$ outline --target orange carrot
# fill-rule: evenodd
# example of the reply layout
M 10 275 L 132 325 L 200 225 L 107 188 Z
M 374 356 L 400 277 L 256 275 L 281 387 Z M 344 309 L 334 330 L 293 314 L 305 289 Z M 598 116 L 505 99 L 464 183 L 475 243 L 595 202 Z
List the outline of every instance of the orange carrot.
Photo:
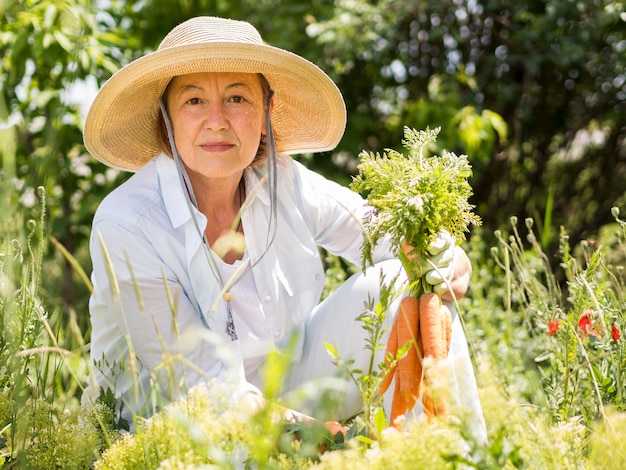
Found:
M 421 335 L 424 349 L 424 358 L 431 358 L 432 362 L 429 368 L 435 373 L 442 373 L 441 369 L 437 368 L 439 362 L 448 356 L 449 344 L 451 333 L 451 317 L 449 309 L 442 305 L 440 297 L 432 292 L 421 295 L 419 302 Z M 424 389 L 422 395 L 423 408 L 425 413 L 429 418 L 446 416 L 448 406 L 446 392 L 439 387 L 437 391 L 433 391 L 430 371 L 426 371 L 424 378 Z
M 441 314 L 443 315 L 445 335 L 446 354 L 446 358 L 449 352 L 451 343 L 452 323 L 452 317 L 451 313 L 449 309 L 446 305 L 442 304 L 441 309 Z
M 421 365 L 417 345 L 417 339 L 419 328 L 419 316 L 418 299 L 414 297 L 408 296 L 402 300 L 398 314 L 399 318 L 398 337 L 398 345 L 404 345 L 410 341 L 412 343 L 405 356 L 399 360 L 397 366 L 398 370 L 396 375 L 400 383 L 400 392 L 403 396 L 407 411 L 413 408 L 419 397 L 419 390 L 421 382 Z
M 387 357 L 389 354 L 395 359 L 397 355 L 398 345 L 398 335 L 397 333 L 398 325 L 397 316 L 392 325 L 389 335 L 386 347 L 385 356 L 385 362 L 389 368 L 390 363 Z M 387 373 L 381 382 L 380 387 L 380 395 L 382 395 L 387 391 L 395 373 L 396 365 L 388 369 Z
M 425 357 L 431 357 L 438 359 L 445 357 L 443 350 L 443 345 L 441 340 L 443 331 L 440 313 L 442 304 L 438 295 L 434 293 L 425 293 L 420 296 L 419 303 L 421 331 Z
M 443 373 L 437 366 L 439 362 L 448 356 L 451 339 L 451 312 L 441 301 L 440 297 L 433 293 L 425 293 L 418 298 L 407 296 L 401 302 L 398 313 L 390 331 L 386 352 L 396 358 L 398 348 L 412 341 L 411 346 L 404 357 L 398 360 L 396 365 L 390 369 L 381 383 L 380 391 L 381 395 L 387 391 L 393 378 L 395 384 L 390 417 L 390 421 L 393 426 L 402 427 L 402 421 L 396 419 L 412 409 L 419 398 L 421 392 L 424 411 L 429 418 L 448 416 L 448 400 L 445 391 L 433 384 L 433 373 Z M 430 357 L 431 365 L 422 378 L 422 360 Z
M 403 394 L 400 390 L 401 384 L 401 379 L 396 375 L 390 415 L 390 424 L 398 429 L 402 429 L 402 421 L 396 419 L 399 417 L 404 415 L 407 409 Z
M 380 386 L 380 394 L 385 393 L 394 377 L 395 383 L 390 420 L 392 424 L 398 416 L 402 415 L 414 407 L 420 394 L 421 379 L 421 351 L 418 351 L 419 332 L 419 319 L 418 300 L 414 297 L 407 296 L 402 300 L 391 330 L 387 344 L 386 352 L 396 357 L 398 348 L 410 342 L 411 345 L 405 356 L 398 360 L 397 364 L 388 371 Z

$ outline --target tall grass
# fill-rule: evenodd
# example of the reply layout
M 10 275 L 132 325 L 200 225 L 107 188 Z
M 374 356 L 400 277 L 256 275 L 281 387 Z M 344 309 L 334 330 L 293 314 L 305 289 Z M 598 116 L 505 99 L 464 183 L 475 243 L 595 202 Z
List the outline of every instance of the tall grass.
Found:
M 623 262 L 626 258 L 626 224 L 616 216 L 616 222 L 597 243 L 590 240 L 572 248 L 563 229 L 559 254 L 546 254 L 533 232 L 533 221 L 526 221 L 523 234 L 514 218 L 509 235 L 498 233 L 492 256 L 477 230 L 467 248 L 475 267 L 470 292 L 460 305 L 475 364 L 488 432 L 488 442 L 475 442 L 459 411 L 446 422 L 429 423 L 416 419 L 401 433 L 387 426 L 372 395 L 380 370 L 354 371 L 344 367 L 347 378 L 363 385 L 363 400 L 368 412 L 347 424 L 352 426 L 349 435 L 332 437 L 324 427 L 277 421 L 270 407 L 254 415 L 233 404 L 226 386 L 208 381 L 141 424 L 134 434 L 118 434 L 112 409 L 100 404 L 93 407 L 81 406 L 78 399 L 86 382 L 89 360 L 84 337 L 71 313 L 49 302 L 39 286 L 47 270 L 44 193 L 37 216 L 31 220 L 15 207 L 11 190 L 3 190 L 0 212 L 0 467 L 44 469 L 217 468 L 328 469 L 365 468 L 389 470 L 419 466 L 431 469 L 466 468 L 494 469 L 507 468 L 585 469 L 626 467 L 624 401 L 624 293 Z M 279 400 L 281 378 L 289 361 L 288 350 L 271 355 L 265 367 L 266 395 L 274 402 L 297 407 L 297 403 Z M 380 347 L 380 331 L 376 326 L 383 304 L 366 308 L 359 321 L 371 332 L 370 350 Z M 331 260 L 329 270 L 338 281 L 344 278 L 338 263 Z M 330 351 L 341 366 L 341 351 Z M 553 273 L 555 255 L 561 268 Z M 307 398 L 307 390 L 294 398 Z
M 605 418 L 607 405 L 623 411 L 626 405 L 626 360 L 623 335 L 626 325 L 626 291 L 622 275 L 623 265 L 611 265 L 607 260 L 608 247 L 596 240 L 585 240 L 575 250 L 570 245 L 566 231 L 562 230 L 560 238 L 559 267 L 562 272 L 562 281 L 552 270 L 553 261 L 542 249 L 533 230 L 533 220 L 525 220 L 526 230 L 526 244 L 513 220 L 512 233 L 507 239 L 498 232 L 498 246 L 494 251 L 494 257 L 501 268 L 512 273 L 512 281 L 506 288 L 528 336 L 529 355 L 534 362 L 539 373 L 548 409 L 559 422 L 579 417 L 590 426 L 594 420 Z M 614 210 L 616 217 L 615 245 L 611 250 L 614 256 L 622 250 L 620 262 L 626 260 L 623 242 L 626 236 L 626 224 L 618 218 L 618 211 Z
M 497 366 L 490 369 L 489 375 L 497 377 L 506 395 L 513 393 L 524 407 L 533 411 L 529 417 L 532 433 L 541 422 L 550 434 L 563 435 L 560 443 L 554 443 L 553 453 L 567 452 L 567 462 L 579 462 L 571 465 L 557 466 L 554 462 L 540 468 L 625 468 L 625 453 L 611 444 L 625 438 L 624 417 L 624 395 L 626 391 L 624 345 L 624 318 L 625 304 L 624 263 L 626 259 L 626 223 L 619 219 L 619 211 L 614 208 L 615 224 L 604 228 L 597 239 L 584 240 L 577 246 L 571 246 L 565 228 L 561 228 L 559 253 L 546 253 L 534 231 L 534 220 L 526 219 L 520 229 L 517 217 L 511 217 L 511 233 L 496 232 L 496 245 L 491 248 L 492 257 L 484 260 L 474 259 L 475 270 L 470 296 L 462 301 L 467 311 L 466 322 L 478 354 L 477 363 L 497 357 Z M 471 242 L 483 248 L 470 253 L 475 255 L 486 251 L 479 233 Z M 490 434 L 492 441 L 495 436 L 492 428 Z
M 44 257 L 47 247 L 45 229 L 45 194 L 39 189 L 40 204 L 37 219 L 25 219 L 24 213 L 19 210 L 13 192 L 5 185 L 0 190 L 0 313 L 0 464 L 7 468 L 51 469 L 56 468 L 87 468 L 102 446 L 102 428 L 98 423 L 107 411 L 102 409 L 102 417 L 78 406 L 76 397 L 80 392 L 87 356 L 83 346 L 84 342 L 73 317 L 66 319 L 59 307 L 49 308 L 39 291 L 44 269 Z M 67 346 L 78 344 L 78 349 L 72 350 Z

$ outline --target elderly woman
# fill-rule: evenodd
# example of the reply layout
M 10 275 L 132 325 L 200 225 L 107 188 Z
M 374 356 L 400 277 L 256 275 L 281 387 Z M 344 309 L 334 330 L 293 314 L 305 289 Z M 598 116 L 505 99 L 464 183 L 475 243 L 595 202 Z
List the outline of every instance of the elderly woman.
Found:
M 156 50 L 122 68 L 101 88 L 87 116 L 84 133 L 87 149 L 104 164 L 137 173 L 103 200 L 94 218 L 91 245 L 94 289 L 91 302 L 93 380 L 85 395 L 92 398 L 109 388 L 121 402 L 126 419 L 153 414 L 156 408 L 203 381 L 215 380 L 233 385 L 235 400 L 244 400 L 257 407 L 263 403 L 260 370 L 270 352 L 296 339 L 291 367 L 284 380 L 283 391 L 291 391 L 308 381 L 338 375 L 323 343 L 332 343 L 343 357 L 364 365 L 369 358 L 363 330 L 355 320 L 368 298 L 378 298 L 381 272 L 400 286 L 407 278 L 388 244 L 380 244 L 374 254 L 375 265 L 351 278 L 320 303 L 325 278 L 318 247 L 359 265 L 363 234 L 359 219 L 369 211 L 365 201 L 357 194 L 314 173 L 292 159 L 288 154 L 326 151 L 335 147 L 344 132 L 346 117 L 344 101 L 333 81 L 315 65 L 291 52 L 265 45 L 257 31 L 248 23 L 212 17 L 198 17 L 175 27 Z M 463 331 L 457 318 L 454 322 L 451 352 L 453 397 L 482 423 L 475 381 Z M 451 243 L 449 260 L 439 266 L 457 298 L 465 293 L 471 270 L 466 254 Z M 356 389 L 346 382 L 345 399 L 337 419 L 358 413 L 361 402 Z M 391 325 L 399 300 L 394 301 L 387 319 Z

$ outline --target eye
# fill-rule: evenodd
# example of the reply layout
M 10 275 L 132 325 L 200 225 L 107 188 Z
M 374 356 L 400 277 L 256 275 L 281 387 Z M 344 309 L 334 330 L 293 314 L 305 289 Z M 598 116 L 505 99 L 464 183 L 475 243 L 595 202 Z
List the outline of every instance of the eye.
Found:
M 188 105 L 189 104 L 194 105 L 200 104 L 200 99 L 198 98 L 191 98 L 187 100 Z
M 246 101 L 244 97 L 239 95 L 235 95 L 230 98 L 232 102 L 236 103 L 237 104 L 243 103 Z

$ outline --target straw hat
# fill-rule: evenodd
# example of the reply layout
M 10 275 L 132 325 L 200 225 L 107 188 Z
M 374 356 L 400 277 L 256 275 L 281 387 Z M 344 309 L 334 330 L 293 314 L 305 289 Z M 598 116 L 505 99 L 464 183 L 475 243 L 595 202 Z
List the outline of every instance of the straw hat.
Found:
M 346 122 L 346 111 L 342 95 L 332 80 L 317 66 L 296 54 L 264 44 L 259 32 L 250 23 L 213 17 L 196 17 L 177 26 L 164 38 L 157 50 L 134 61 L 119 70 L 106 82 L 97 95 L 87 115 L 84 131 L 85 146 L 92 155 L 109 166 L 135 172 L 161 150 L 158 129 L 159 108 L 158 101 L 172 77 L 197 72 L 232 72 L 263 73 L 274 92 L 274 106 L 271 118 L 274 131 L 277 136 L 276 151 L 290 154 L 325 151 L 334 148 L 342 137 Z

